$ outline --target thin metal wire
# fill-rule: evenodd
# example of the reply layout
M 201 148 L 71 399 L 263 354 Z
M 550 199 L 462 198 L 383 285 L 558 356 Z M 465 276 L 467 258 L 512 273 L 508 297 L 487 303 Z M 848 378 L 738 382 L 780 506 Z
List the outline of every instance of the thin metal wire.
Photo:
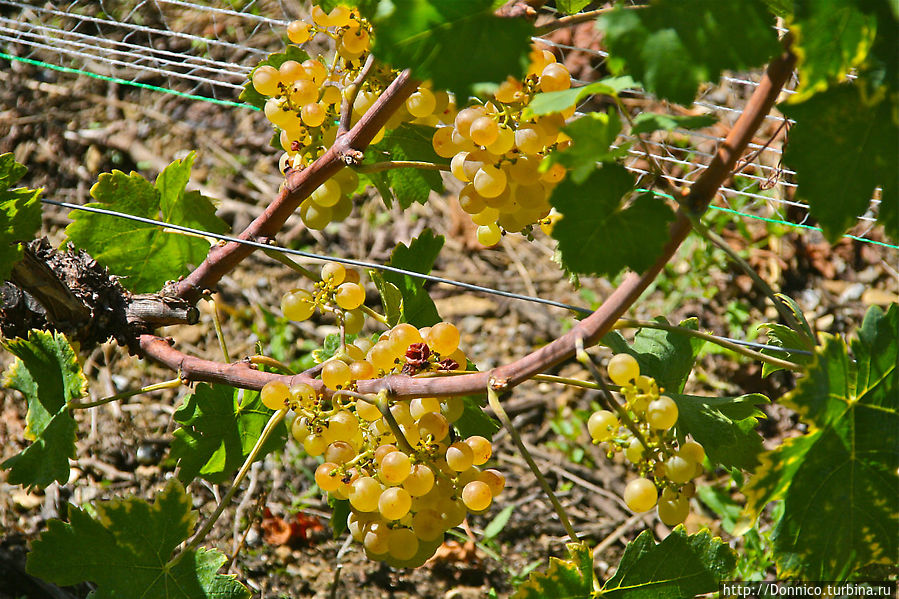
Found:
M 585 315 L 593 314 L 592 310 L 552 300 L 485 287 L 442 277 L 407 270 L 396 267 L 352 259 L 323 255 L 275 245 L 271 245 L 222 234 L 212 233 L 193 228 L 111 210 L 41 198 L 41 203 L 125 219 L 191 234 L 245 245 L 259 249 L 273 251 L 328 262 L 336 262 L 353 266 L 396 273 L 431 282 L 446 284 L 482 293 L 562 308 Z M 786 353 L 797 353 L 811 355 L 811 352 L 799 349 L 785 348 L 719 336 L 710 335 L 715 338 L 751 347 Z

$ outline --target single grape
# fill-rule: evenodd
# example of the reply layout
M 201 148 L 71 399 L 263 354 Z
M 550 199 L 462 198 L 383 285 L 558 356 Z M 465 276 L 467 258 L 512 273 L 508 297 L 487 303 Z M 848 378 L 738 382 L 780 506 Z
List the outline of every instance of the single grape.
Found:
M 330 389 L 336 390 L 346 387 L 351 381 L 351 373 L 348 365 L 340 360 L 333 359 L 324 363 L 321 372 L 322 382 Z
M 288 25 L 287 32 L 289 40 L 295 44 L 302 44 L 309 40 L 311 36 L 311 31 L 310 33 L 311 25 L 301 20 L 295 20 Z
M 365 290 L 359 284 L 346 282 L 338 287 L 335 294 L 335 299 L 338 306 L 345 310 L 353 310 L 361 306 L 365 299 Z
M 397 520 L 404 517 L 409 511 L 411 506 L 411 496 L 403 487 L 391 487 L 381 492 L 378 502 L 378 510 L 385 519 L 392 520 Z
M 287 319 L 299 322 L 304 321 L 311 317 L 315 310 L 315 306 L 312 294 L 305 290 L 296 290 L 286 293 L 282 298 L 281 306 L 282 312 Z
M 498 226 L 494 223 L 491 224 L 478 226 L 476 233 L 477 239 L 479 243 L 486 247 L 489 247 L 497 244 L 501 240 L 502 234 Z
M 315 457 L 323 454 L 328 444 L 323 436 L 309 433 L 303 441 L 304 451 L 309 455 Z
M 470 129 L 473 122 L 478 118 L 486 114 L 486 110 L 481 106 L 476 106 L 463 109 L 456 116 L 454 120 L 454 125 L 456 129 L 461 135 L 467 139 L 470 139 Z
M 413 117 L 420 118 L 426 117 L 432 114 L 436 107 L 436 99 L 432 91 L 426 88 L 421 87 L 406 99 L 406 108 Z
M 440 413 L 440 403 L 438 399 L 433 397 L 427 397 L 423 398 L 415 398 L 411 400 L 409 406 L 410 414 L 414 420 L 418 420 L 425 414 L 431 412 L 436 413 Z
M 465 409 L 465 401 L 460 397 L 448 397 L 442 403 L 442 412 L 448 422 L 452 423 L 457 421 L 461 416 Z M 464 357 L 460 360 L 453 356 L 449 356 L 454 360 L 458 362 L 463 368 L 466 363 Z
M 515 140 L 515 145 L 523 154 L 536 154 L 544 149 L 544 145 L 542 132 L 535 125 L 526 125 L 519 128 L 514 134 Z
M 499 211 L 497 209 L 488 206 L 480 212 L 471 216 L 473 223 L 484 226 L 496 225 L 496 222 L 500 215 Z
M 463 182 L 469 182 L 470 180 L 464 168 L 464 164 L 468 157 L 469 152 L 465 151 L 462 151 L 453 156 L 451 160 L 450 167 L 451 174 L 459 180 Z
M 512 150 L 515 145 L 515 136 L 513 130 L 505 126 L 499 126 L 497 132 L 496 138 L 491 143 L 486 145 L 486 150 L 492 154 L 500 156 Z
M 368 50 L 370 42 L 370 37 L 368 31 L 357 25 L 351 27 L 345 31 L 341 39 L 344 49 L 348 52 L 357 56 Z
M 422 496 L 428 493 L 433 487 L 435 478 L 432 470 L 425 464 L 416 464 L 411 467 L 409 474 L 401 485 L 408 491 L 411 496 L 416 497 Z
M 635 512 L 639 513 L 648 511 L 657 503 L 658 493 L 656 486 L 651 480 L 644 478 L 639 478 L 633 480 L 628 483 L 625 489 L 623 498 L 629 509 Z
M 468 509 L 475 512 L 479 512 L 488 508 L 492 501 L 492 497 L 489 486 L 483 482 L 476 480 L 465 485 L 462 492 L 462 501 Z
M 478 480 L 488 485 L 492 497 L 498 496 L 505 486 L 505 478 L 498 470 L 492 469 L 486 469 L 479 473 L 477 479 Z
M 437 510 L 430 508 L 426 508 L 416 512 L 412 519 L 412 529 L 416 536 L 423 541 L 431 541 L 442 537 L 445 530 L 443 524 L 441 515 Z
M 265 96 L 274 96 L 280 93 L 279 83 L 280 79 L 280 75 L 277 69 L 269 65 L 263 65 L 254 70 L 251 78 L 254 87 L 256 91 Z
M 286 87 L 288 87 L 296 80 L 306 74 L 303 66 L 299 62 L 292 60 L 287 60 L 281 64 L 278 70 L 281 83 Z
M 689 513 L 689 503 L 686 497 L 680 496 L 673 499 L 662 499 L 658 501 L 657 512 L 660 520 L 666 525 L 670 527 L 683 523 Z
M 312 59 L 308 59 L 302 63 L 313 82 L 319 85 L 323 84 L 328 77 L 329 73 L 328 68 L 318 60 Z
M 469 131 L 469 136 L 474 143 L 481 146 L 488 146 L 498 139 L 499 131 L 499 124 L 491 117 L 486 115 L 477 118 L 471 123 Z
M 378 509 L 378 504 L 381 493 L 381 486 L 376 479 L 368 476 L 363 476 L 353 482 L 349 496 L 350 503 L 357 511 L 364 512 L 371 512 Z
M 302 443 L 306 437 L 310 432 L 307 419 L 305 417 L 297 415 L 293 420 L 291 424 L 291 435 L 297 442 Z
M 345 330 L 348 335 L 358 334 L 364 326 L 365 322 L 365 315 L 363 311 L 359 309 L 354 309 L 345 313 L 344 318 L 344 324 Z M 358 359 L 364 359 L 367 350 L 360 350 L 360 355 Z
M 458 347 L 460 339 L 460 333 L 458 329 L 454 324 L 446 322 L 440 322 L 431 327 L 425 340 L 430 349 L 444 356 L 448 356 L 454 352 Z
M 693 477 L 696 464 L 686 460 L 682 457 L 676 455 L 668 458 L 664 463 L 664 469 L 665 475 L 671 482 L 678 483 L 685 483 L 690 481 Z
M 510 76 L 498 86 L 495 96 L 497 101 L 507 104 L 517 102 L 523 92 L 523 86 L 522 82 Z
M 437 155 L 443 158 L 451 158 L 459 152 L 460 148 L 452 141 L 453 127 L 438 127 L 432 137 L 432 145 L 434 150 Z
M 332 462 L 338 464 L 344 464 L 356 457 L 357 453 L 355 449 L 349 442 L 337 440 L 329 444 L 324 453 L 324 459 L 328 462 Z
M 449 423 L 446 417 L 440 413 L 429 412 L 422 415 L 418 421 L 419 432 L 422 437 L 430 435 L 434 441 L 441 441 L 447 436 L 449 429 Z
M 664 395 L 649 403 L 646 414 L 647 422 L 655 429 L 667 430 L 674 426 L 678 418 L 678 411 L 677 404 L 669 397 Z
M 637 438 L 633 438 L 628 446 L 625 450 L 625 457 L 631 462 L 637 464 L 643 460 L 644 451 L 644 447 Z
M 488 461 L 492 454 L 492 445 L 490 441 L 484 437 L 475 435 L 467 438 L 464 442 L 472 451 L 472 463 L 476 466 L 482 465 Z
M 457 472 L 461 472 L 472 466 L 474 457 L 472 450 L 468 445 L 463 442 L 455 442 L 446 450 L 446 459 L 448 466 Z
M 266 383 L 262 388 L 260 392 L 260 397 L 264 405 L 271 410 L 277 410 L 284 409 L 289 396 L 289 389 L 286 383 L 279 380 L 274 380 Z
M 332 207 L 341 199 L 341 192 L 339 184 L 332 178 L 327 180 L 312 192 L 311 196 L 311 200 L 320 206 L 327 207 Z
M 384 456 L 380 462 L 379 473 L 382 482 L 389 485 L 400 485 L 410 475 L 412 466 L 409 456 L 400 451 L 393 451 Z
M 621 353 L 613 356 L 609 361 L 607 369 L 610 379 L 617 385 L 625 386 L 634 382 L 640 374 L 639 365 L 634 357 L 629 354 Z
M 318 466 L 315 472 L 314 477 L 317 485 L 325 492 L 331 492 L 337 489 L 340 483 L 340 478 L 337 474 L 338 464 L 330 462 L 325 462 Z
M 300 216 L 306 226 L 314 230 L 320 230 L 325 228 L 332 220 L 332 209 L 329 207 L 325 207 L 315 203 L 311 199 L 307 199 L 300 205 Z
M 318 86 L 309 79 L 300 79 L 292 83 L 290 88 L 290 92 L 289 96 L 291 101 L 296 105 L 302 106 L 317 101 L 319 90 Z
M 588 420 L 588 430 L 592 438 L 597 441 L 607 441 L 614 437 L 620 425 L 617 416 L 608 410 L 600 410 L 593 413 Z
M 328 262 L 321 268 L 321 277 L 323 281 L 330 282 L 331 285 L 338 286 L 344 281 L 346 274 L 346 269 L 342 264 L 334 262 Z
M 356 406 L 355 404 L 356 414 L 362 419 L 370 422 L 379 420 L 382 416 L 380 411 L 375 404 L 360 399 L 356 401 Z
M 373 365 L 366 360 L 357 360 L 350 364 L 351 377 L 353 381 L 362 380 L 368 380 L 374 378 L 376 373 Z
M 394 346 L 402 349 L 404 355 L 406 350 L 412 343 L 422 343 L 423 340 L 417 328 L 410 324 L 406 323 L 399 323 L 390 331 L 389 340 Z
M 377 370 L 389 371 L 394 369 L 396 357 L 392 345 L 389 341 L 378 341 L 369 351 L 366 358 L 373 366 Z
M 678 455 L 686 460 L 694 463 L 701 464 L 705 457 L 705 451 L 702 445 L 692 440 L 688 440 L 681 445 L 678 451 Z
M 388 552 L 390 556 L 400 560 L 408 560 L 413 558 L 419 551 L 419 540 L 413 531 L 408 528 L 396 528 L 391 530 L 388 539 Z
M 358 430 L 359 426 L 358 421 L 353 413 L 345 409 L 339 411 L 328 418 L 328 428 L 337 440 L 347 441 L 351 440 Z
M 553 63 L 546 66 L 541 73 L 539 83 L 540 88 L 542 92 L 549 92 L 567 90 L 571 85 L 571 80 L 569 71 L 564 65 L 557 63 Z
M 506 173 L 502 170 L 491 165 L 483 165 L 475 174 L 473 181 L 474 186 L 480 195 L 486 198 L 491 198 L 499 196 L 506 188 L 508 183 Z
M 302 120 L 305 125 L 309 127 L 319 127 L 325 120 L 327 111 L 324 106 L 317 102 L 311 102 L 302 106 L 301 113 Z
M 367 531 L 364 536 L 363 545 L 368 553 L 375 555 L 385 555 L 389 550 L 389 545 L 390 529 L 384 521 L 375 521 L 370 524 Z

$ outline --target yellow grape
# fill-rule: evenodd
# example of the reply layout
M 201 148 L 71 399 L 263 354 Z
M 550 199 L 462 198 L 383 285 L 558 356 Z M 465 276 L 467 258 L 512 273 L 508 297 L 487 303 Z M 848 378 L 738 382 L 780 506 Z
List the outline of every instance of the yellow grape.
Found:
M 392 520 L 398 520 L 406 515 L 409 511 L 411 507 L 411 496 L 403 487 L 391 487 L 381 492 L 378 502 L 378 510 L 385 519 Z
M 492 501 L 492 497 L 489 486 L 483 482 L 475 480 L 465 485 L 462 492 L 462 501 L 468 509 L 475 512 L 479 512 L 488 508 Z
M 323 123 L 326 117 L 326 110 L 319 102 L 310 102 L 310 103 L 303 105 L 301 111 L 302 120 L 305 125 L 311 127 L 318 127 Z
M 569 71 L 564 65 L 557 63 L 547 64 L 540 75 L 539 85 L 542 92 L 562 91 L 570 88 L 571 84 L 571 80 Z
M 317 395 L 313 387 L 305 383 L 300 382 L 294 384 L 289 387 L 289 394 L 291 402 L 296 403 L 304 407 L 312 407 L 312 406 L 317 398 Z
M 266 383 L 262 388 L 260 392 L 260 397 L 264 405 L 271 410 L 279 410 L 285 408 L 287 400 L 289 396 L 289 389 L 286 383 L 279 380 L 274 380 Z
M 495 96 L 497 101 L 507 104 L 517 102 L 523 93 L 523 83 L 510 76 L 498 86 Z
M 490 489 L 491 496 L 495 497 L 502 491 L 505 485 L 505 477 L 498 471 L 494 469 L 488 469 L 478 473 L 477 480 L 486 483 Z
M 639 478 L 633 480 L 628 483 L 625 489 L 623 498 L 629 509 L 637 513 L 645 512 L 651 509 L 655 506 L 658 496 L 658 492 L 654 483 L 646 478 Z
M 412 465 L 409 456 L 401 451 L 393 451 L 384 456 L 380 461 L 379 472 L 382 482 L 389 485 L 398 485 L 403 483 L 411 472 Z
M 342 98 L 340 88 L 334 85 L 326 85 L 321 88 L 322 92 L 321 102 L 331 106 L 339 104 Z M 351 171 L 350 169 L 345 169 Z
M 459 193 L 458 200 L 461 208 L 468 214 L 476 214 L 484 210 L 488 206 L 485 202 L 485 198 L 480 195 L 476 190 L 473 184 L 470 183 L 465 185 Z
M 705 457 L 705 451 L 702 445 L 694 441 L 685 441 L 680 447 L 678 451 L 678 455 L 691 462 L 701 464 Z
M 278 70 L 270 65 L 263 65 L 254 70 L 251 78 L 254 87 L 256 91 L 265 96 L 274 96 L 280 93 L 279 83 L 280 77 Z
M 308 59 L 302 63 L 302 64 L 310 77 L 318 86 L 324 83 L 328 76 L 328 70 L 326 66 L 319 61 L 314 59 Z
M 431 541 L 442 537 L 445 530 L 440 513 L 434 509 L 428 508 L 419 511 L 412 517 L 412 529 L 415 535 L 423 541 Z
M 454 130 L 453 127 L 438 127 L 432 137 L 432 146 L 436 154 L 443 158 L 452 158 L 461 149 L 453 142 L 452 135 Z
M 476 224 L 485 226 L 490 225 L 495 225 L 496 221 L 499 217 L 500 213 L 497 209 L 488 206 L 479 213 L 472 215 L 472 221 Z
M 448 356 L 454 352 L 458 347 L 460 339 L 460 334 L 458 328 L 451 323 L 445 322 L 440 322 L 431 327 L 425 339 L 431 350 L 436 352 L 443 356 Z
M 391 530 L 388 537 L 388 552 L 391 557 L 400 560 L 408 560 L 413 558 L 419 551 L 419 542 L 418 538 L 413 531 L 408 528 L 400 527 Z
M 607 369 L 610 379 L 617 385 L 625 386 L 634 382 L 640 374 L 639 365 L 634 357 L 629 354 L 621 353 L 613 356 L 608 363 Z
M 410 408 L 410 414 L 415 420 L 419 420 L 426 413 L 440 413 L 440 403 L 438 399 L 434 397 L 426 397 L 424 398 L 415 398 L 410 401 L 409 410 Z
M 326 387 L 335 390 L 345 387 L 351 380 L 350 370 L 348 365 L 341 360 L 333 359 L 324 363 L 321 372 L 321 378 Z
M 683 523 L 689 513 L 689 503 L 686 497 L 682 496 L 677 496 L 676 498 L 670 499 L 663 498 L 658 502 L 657 511 L 660 520 L 666 525 L 670 527 Z
M 352 54 L 360 55 L 369 48 L 370 37 L 367 31 L 358 25 L 355 25 L 346 30 L 341 38 L 344 49 Z
M 613 438 L 619 427 L 619 421 L 615 414 L 606 410 L 599 410 L 590 415 L 588 422 L 588 430 L 592 438 L 597 441 L 607 441 Z
M 389 342 L 378 342 L 370 349 L 367 355 L 367 359 L 377 370 L 390 371 L 395 365 L 395 355 L 392 346 Z
M 498 196 L 507 188 L 507 177 L 504 171 L 491 165 L 483 165 L 476 173 L 474 177 L 473 184 L 477 192 L 485 198 L 493 198 Z
M 686 460 L 682 457 L 676 455 L 668 458 L 664 463 L 664 468 L 665 476 L 672 482 L 680 484 L 688 482 L 693 478 L 696 467 L 695 463 Z
M 351 440 L 359 428 L 358 422 L 355 416 L 348 410 L 340 410 L 328 419 L 328 430 L 331 431 L 335 438 L 343 441 L 347 441 Z
M 475 435 L 467 438 L 464 442 L 472 451 L 473 458 L 472 463 L 476 466 L 482 465 L 488 461 L 492 454 L 492 446 L 490 441 L 484 437 Z
M 352 506 L 357 510 L 361 512 L 372 512 L 378 509 L 378 504 L 381 493 L 381 486 L 375 478 L 365 476 L 353 481 L 349 495 L 349 500 Z
M 406 323 L 400 323 L 391 330 L 389 337 L 390 342 L 396 347 L 401 348 L 404 355 L 406 350 L 412 343 L 421 343 L 423 340 L 417 328 L 410 324 Z
M 439 413 L 429 412 L 422 415 L 418 421 L 419 430 L 422 437 L 429 435 L 436 441 L 441 441 L 447 436 L 449 429 L 449 423 L 446 417 Z
M 426 464 L 416 464 L 411 467 L 409 475 L 405 479 L 401 485 L 407 490 L 411 496 L 417 497 L 425 495 L 433 488 L 435 479 L 433 471 Z
M 317 85 L 310 80 L 306 79 L 301 79 L 292 83 L 289 96 L 292 103 L 302 106 L 314 102 L 318 99 L 319 90 Z
M 367 552 L 374 555 L 383 555 L 387 553 L 389 549 L 389 545 L 390 529 L 385 522 L 379 521 L 372 522 L 364 536 L 363 544 Z
M 338 465 L 331 462 L 325 462 L 318 466 L 314 474 L 315 481 L 321 490 L 327 492 L 331 492 L 336 490 L 340 484 L 340 478 L 337 474 Z
M 282 312 L 287 319 L 299 322 L 304 321 L 311 317 L 314 312 L 315 308 L 312 295 L 308 291 L 302 290 L 294 290 L 286 294 L 282 297 L 281 306 Z
M 358 334 L 362 329 L 365 323 L 365 316 L 362 310 L 356 309 L 347 312 L 344 317 L 344 324 L 346 333 L 351 335 Z M 360 360 L 364 358 L 364 353 L 360 349 L 361 354 L 359 358 Z
M 291 435 L 297 442 L 302 443 L 309 433 L 309 429 L 307 419 L 302 416 L 296 416 L 291 423 Z
M 371 363 L 366 360 L 358 360 L 350 363 L 351 376 L 353 381 L 362 380 L 368 380 L 374 378 L 376 373 L 375 369 Z
M 332 220 L 332 209 L 329 207 L 322 206 L 314 202 L 310 199 L 306 199 L 300 206 L 300 214 L 301 218 L 308 228 L 315 230 L 320 230 L 325 228 Z
M 299 20 L 295 20 L 288 25 L 287 32 L 289 40 L 295 44 L 302 44 L 309 40 L 311 36 L 311 26 L 306 22 Z
M 320 206 L 325 207 L 331 207 L 337 204 L 341 197 L 341 192 L 339 184 L 332 178 L 327 180 L 313 191 L 311 195 L 311 200 Z
M 436 99 L 432 91 L 424 87 L 420 87 L 417 91 L 410 95 L 405 104 L 408 111 L 413 117 L 420 118 L 428 116 L 432 114 L 436 107 Z
M 321 279 L 335 286 L 340 285 L 344 280 L 346 276 L 346 269 L 342 264 L 335 262 L 329 262 L 324 264 L 321 270 Z
M 453 176 L 463 182 L 468 182 L 469 178 L 464 168 L 464 164 L 468 156 L 469 152 L 464 151 L 458 153 L 452 157 L 450 165 L 450 170 Z
M 676 424 L 678 417 L 678 408 L 676 403 L 669 397 L 664 395 L 649 403 L 646 413 L 646 421 L 655 429 L 668 430 Z
M 335 300 L 339 307 L 345 310 L 354 310 L 363 304 L 365 297 L 365 291 L 361 286 L 355 283 L 344 282 L 338 287 L 335 294 Z
M 472 466 L 474 456 L 471 448 L 463 442 L 455 442 L 446 450 L 446 457 L 447 465 L 455 471 L 460 472 L 466 470 Z
M 544 149 L 543 136 L 541 131 L 535 125 L 525 125 L 516 130 L 514 135 L 515 141 L 515 145 L 523 154 L 536 154 Z
M 486 144 L 486 149 L 491 153 L 498 156 L 505 154 L 513 149 L 515 145 L 515 134 L 513 130 L 505 126 L 500 126 L 497 130 L 497 135 L 493 142 Z
M 478 118 L 486 114 L 486 110 L 481 106 L 476 106 L 463 109 L 456 116 L 454 120 L 454 125 L 457 131 L 466 139 L 470 139 L 470 129 L 473 122 Z
M 625 450 L 625 457 L 631 462 L 637 464 L 643 460 L 644 448 L 639 439 L 633 438 Z
M 281 83 L 286 87 L 291 85 L 296 80 L 305 74 L 305 68 L 299 63 L 292 60 L 286 60 L 278 69 Z
M 499 228 L 495 223 L 490 223 L 492 224 L 478 226 L 476 233 L 478 242 L 487 247 L 495 245 L 501 240 L 502 234 Z
M 321 435 L 309 434 L 303 441 L 303 447 L 307 454 L 314 457 L 322 455 L 327 447 L 327 441 Z
M 464 412 L 465 406 L 464 400 L 460 397 L 451 397 L 445 399 L 442 403 L 442 411 L 448 422 L 455 422 L 462 414 Z M 464 359 L 460 361 L 453 356 L 450 357 L 457 361 L 464 370 L 466 362 Z
M 497 122 L 489 116 L 485 115 L 477 118 L 471 124 L 469 130 L 469 136 L 474 143 L 481 146 L 488 146 L 496 140 L 499 134 L 499 127 Z

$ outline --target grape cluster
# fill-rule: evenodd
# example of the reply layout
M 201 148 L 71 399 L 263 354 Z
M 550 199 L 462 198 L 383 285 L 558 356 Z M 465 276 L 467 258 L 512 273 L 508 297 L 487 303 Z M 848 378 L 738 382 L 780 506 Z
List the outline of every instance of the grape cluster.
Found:
M 549 51 L 536 48 L 531 52 L 531 62 L 524 80 L 509 78 L 499 85 L 492 99 L 482 104 L 475 103 L 457 112 L 450 110 L 439 118 L 446 126 L 438 126 L 432 138 L 433 148 L 440 157 L 451 158 L 451 174 L 465 185 L 459 194 L 460 206 L 478 226 L 477 237 L 480 243 L 489 246 L 498 243 L 503 231 L 516 232 L 529 230 L 534 223 L 548 221 L 551 209 L 548 199 L 555 185 L 565 177 L 566 169 L 560 164 L 544 164 L 545 157 L 552 150 L 570 142 L 561 129 L 573 111 L 525 119 L 522 113 L 536 93 L 565 90 L 571 86 L 570 72 Z
M 365 323 L 365 315 L 362 308 L 366 295 L 365 290 L 361 283 L 361 274 L 354 269 L 349 269 L 338 263 L 331 262 L 324 265 L 321 271 L 321 280 L 314 283 L 312 291 L 301 288 L 290 289 L 281 299 L 281 309 L 285 317 L 294 321 L 301 322 L 310 318 L 317 308 L 322 312 L 333 313 L 347 335 L 355 335 L 361 331 Z
M 324 459 L 315 472 L 316 485 L 336 499 L 349 500 L 351 511 L 347 523 L 349 531 L 371 557 L 395 566 L 416 567 L 431 557 L 442 542 L 445 531 L 460 524 L 469 512 L 480 513 L 486 510 L 506 483 L 502 473 L 484 467 L 493 452 L 491 442 L 482 436 L 459 437 L 450 426 L 464 413 L 464 401 L 457 397 L 441 399 L 430 397 L 401 400 L 355 394 L 355 382 L 394 374 L 465 369 L 467 358 L 459 347 L 460 333 L 452 323 L 443 322 L 420 329 L 402 322 L 375 340 L 361 337 L 344 344 L 335 355 L 321 364 L 320 377 L 330 399 L 304 382 L 291 386 L 279 381 L 268 382 L 261 391 L 262 402 L 271 409 L 289 408 L 295 412 L 290 433 L 309 455 Z M 281 307 L 288 318 L 305 321 L 318 307 L 336 311 L 346 323 L 363 302 L 364 292 L 354 271 L 331 262 L 322 268 L 322 280 L 314 285 L 314 291 L 293 290 L 284 296 Z
M 595 443 L 606 442 L 611 454 L 621 450 L 642 476 L 629 482 L 624 491 L 625 504 L 634 512 L 645 512 L 655 507 L 661 521 L 670 527 L 684 522 L 689 512 L 689 499 L 695 492 L 695 484 L 691 481 L 701 474 L 705 452 L 701 444 L 689 439 L 678 444 L 671 430 L 678 420 L 678 406 L 670 397 L 661 394 L 655 379 L 641 374 L 637 361 L 630 354 L 616 354 L 609 362 L 607 370 L 610 378 L 620 389 L 626 400 L 626 413 L 638 428 L 647 446 L 626 427 L 621 424 L 618 414 L 605 410 L 595 411 L 588 420 L 588 430 Z

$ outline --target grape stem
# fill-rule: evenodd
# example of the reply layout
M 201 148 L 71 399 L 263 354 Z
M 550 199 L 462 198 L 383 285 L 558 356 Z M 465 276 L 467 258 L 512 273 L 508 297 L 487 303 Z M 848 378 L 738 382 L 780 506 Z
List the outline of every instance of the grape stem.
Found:
M 223 356 L 224 362 L 230 363 L 231 361 L 222 329 L 217 307 L 214 297 L 211 294 L 206 298 L 211 306 L 212 310 L 211 310 L 214 327 L 216 334 Z
M 423 161 L 385 161 L 369 164 L 365 164 L 353 167 L 355 171 L 366 174 L 401 168 L 414 168 L 424 170 L 431 170 L 450 171 L 450 165 L 446 164 L 439 164 Z
M 248 358 L 248 361 L 252 364 L 266 366 L 277 369 L 289 375 L 293 375 L 296 373 L 289 366 L 271 357 L 262 355 L 253 355 Z
M 351 127 L 353 108 L 361 86 L 370 72 L 374 64 L 374 56 L 369 54 L 360 72 L 350 86 L 350 93 L 343 99 L 341 107 L 341 114 L 338 126 L 337 136 L 339 137 L 349 131 Z
M 214 511 L 207 519 L 203 526 L 183 549 L 164 565 L 164 570 L 171 571 L 185 555 L 194 550 L 210 531 L 217 520 L 237 491 L 241 482 L 245 478 L 260 452 L 262 447 L 276 427 L 282 422 L 287 412 L 287 408 L 282 408 L 271 416 L 237 474 L 228 492 L 222 498 Z
M 574 26 L 586 22 L 595 20 L 601 15 L 615 10 L 615 7 L 608 7 L 566 16 L 549 22 L 543 25 L 536 27 L 535 36 L 542 36 L 562 28 Z M 641 8 L 641 6 L 628 6 L 627 9 L 634 9 Z
M 498 395 L 499 390 L 506 391 L 508 388 L 504 382 L 497 379 L 491 378 L 487 390 L 488 403 L 510 435 L 522 456 L 537 479 L 539 484 L 548 497 L 562 524 L 571 540 L 576 543 L 580 541 L 572 525 L 564 508 L 558 500 L 521 438 L 504 409 Z
M 390 410 L 389 401 L 389 395 L 386 390 L 380 392 L 377 398 L 376 405 L 396 438 L 397 443 L 402 450 L 411 456 L 417 453 L 405 436 L 399 424 Z
M 320 281 L 320 278 L 312 271 L 304 267 L 293 260 L 283 253 L 272 250 L 264 250 L 265 254 L 270 257 L 294 270 L 311 281 L 316 282 Z
M 182 385 L 181 377 L 124 392 L 93 401 L 85 402 L 80 402 L 76 400 L 69 401 L 66 407 L 70 409 L 84 409 L 103 405 L 114 401 L 131 397 L 141 394 L 159 390 L 176 388 Z
M 645 328 L 656 329 L 685 335 L 713 343 L 749 358 L 794 371 L 800 371 L 804 369 L 801 365 L 785 360 L 763 354 L 740 345 L 725 340 L 719 337 L 685 327 L 652 321 L 632 319 L 621 319 L 612 327 L 616 329 L 629 328 Z

